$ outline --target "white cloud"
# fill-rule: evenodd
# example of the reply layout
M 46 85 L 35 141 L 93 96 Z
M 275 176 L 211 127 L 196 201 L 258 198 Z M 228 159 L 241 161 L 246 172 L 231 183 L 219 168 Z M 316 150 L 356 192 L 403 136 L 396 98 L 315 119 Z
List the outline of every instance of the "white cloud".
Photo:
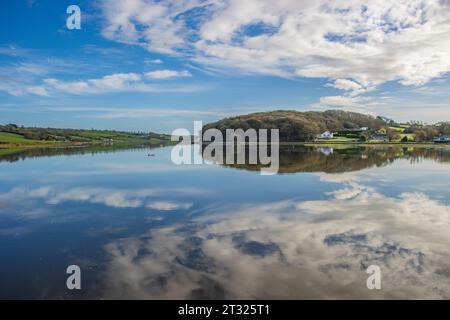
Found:
M 163 85 L 155 83 L 150 83 L 145 80 L 149 78 L 161 80 L 176 77 L 186 77 L 192 75 L 186 71 L 162 70 L 160 71 L 148 72 L 144 74 L 132 73 L 120 73 L 108 75 L 98 78 L 75 81 L 63 81 L 51 78 L 44 80 L 44 87 L 40 87 L 42 90 L 51 91 L 73 94 L 98 94 L 116 92 L 193 92 L 206 89 L 202 86 L 182 84 L 184 85 Z M 30 91 L 29 93 L 35 93 Z
M 163 211 L 167 211 L 178 210 L 182 209 L 186 210 L 191 208 L 193 204 L 191 203 L 181 203 L 170 201 L 153 201 L 155 202 L 151 202 L 146 205 L 147 208 L 152 209 Z
M 21 62 L 0 66 L 0 90 L 14 96 L 18 96 L 28 94 L 33 94 L 47 97 L 48 93 L 42 86 L 35 84 L 35 79 L 39 76 L 46 76 L 54 66 L 47 63 L 37 64 L 39 63 Z
M 322 110 L 333 109 L 344 109 L 349 111 L 358 112 L 368 113 L 374 115 L 377 113 L 367 108 L 367 107 L 373 103 L 371 98 L 359 96 L 354 96 L 342 95 L 340 96 L 325 96 L 320 98 L 318 103 L 313 104 L 312 107 L 316 109 Z
M 19 96 L 27 94 L 30 94 L 42 96 L 49 96 L 49 94 L 46 88 L 42 86 L 27 85 L 27 84 L 14 81 L 9 81 L 1 83 L 0 84 L 0 91 L 2 91 L 6 92 L 11 95 L 15 96 Z
M 171 70 L 157 70 L 155 71 L 151 71 L 144 74 L 146 78 L 153 79 L 165 79 L 183 77 L 191 77 L 192 75 L 189 71 L 185 70 L 181 71 Z
M 335 79 L 335 86 L 347 90 L 356 91 L 394 80 L 406 85 L 416 85 L 425 83 L 450 71 L 450 6 L 448 1 L 437 0 L 367 1 L 358 0 L 316 1 L 229 0 L 213 1 L 190 0 L 165 2 L 142 0 L 134 0 L 123 2 L 104 0 L 102 6 L 105 17 L 104 35 L 110 39 L 142 46 L 152 51 L 185 56 L 196 62 L 209 66 L 236 69 L 246 73 L 258 73 L 291 77 L 319 77 Z
M 450 92 L 447 84 L 440 87 L 433 86 L 433 89 L 411 88 L 396 89 L 395 93 L 387 92 L 381 92 L 368 96 L 356 96 L 346 95 L 321 97 L 317 103 L 313 103 L 311 107 L 316 109 L 323 110 L 334 108 L 338 108 L 351 111 L 367 113 L 373 115 L 382 115 L 400 121 L 408 121 L 416 119 L 429 123 L 433 123 L 450 118 Z
M 107 22 L 102 32 L 105 37 L 126 43 L 139 44 L 153 51 L 164 53 L 176 53 L 175 48 L 183 45 L 184 40 L 181 34 L 184 24 L 176 19 L 177 14 L 189 9 L 193 6 L 189 4 L 193 1 L 177 1 L 172 3 L 136 0 L 118 2 L 114 1 L 104 1 L 102 8 Z M 139 29 L 139 25 L 146 25 L 144 29 Z M 201 1 L 195 1 L 195 5 Z
M 49 96 L 49 94 L 46 88 L 42 86 L 29 86 L 25 88 L 25 92 L 36 95 L 43 96 Z
M 327 96 L 325 97 L 321 97 L 320 100 L 320 104 L 332 107 L 356 107 L 360 106 L 359 102 L 360 98 L 355 98 L 343 96 Z
M 361 85 L 354 81 L 345 79 L 336 79 L 334 83 L 329 85 L 335 88 L 347 91 L 354 91 L 361 90 L 363 87 Z
M 146 59 L 145 58 L 144 63 L 148 65 L 153 64 L 163 64 L 164 62 L 162 60 L 158 59 Z
M 106 92 L 121 91 L 129 89 L 135 84 L 142 79 L 141 75 L 134 73 L 119 73 L 117 74 L 108 75 L 101 78 L 78 81 L 62 81 L 55 79 L 48 79 L 44 80 L 45 84 L 58 91 L 75 94 L 92 93 L 101 93 Z

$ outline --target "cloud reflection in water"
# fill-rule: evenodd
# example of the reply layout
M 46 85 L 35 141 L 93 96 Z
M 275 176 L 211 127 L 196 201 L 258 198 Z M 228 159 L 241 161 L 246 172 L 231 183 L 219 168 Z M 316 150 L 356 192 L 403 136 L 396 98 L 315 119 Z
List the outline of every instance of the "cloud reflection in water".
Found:
M 211 211 L 187 224 L 155 229 L 140 237 L 131 237 L 110 243 L 106 248 L 111 258 L 106 274 L 104 295 L 108 298 L 237 298 L 247 299 L 351 298 L 450 298 L 450 286 L 447 281 L 450 274 L 450 237 L 449 230 L 450 205 L 433 199 L 422 193 L 403 193 L 396 197 L 388 197 L 374 189 L 352 182 L 345 187 L 330 194 L 328 199 L 307 201 L 288 200 L 261 205 L 242 205 L 230 210 L 219 209 Z M 371 291 L 366 288 L 366 268 L 372 264 L 380 265 L 382 272 L 382 291 Z

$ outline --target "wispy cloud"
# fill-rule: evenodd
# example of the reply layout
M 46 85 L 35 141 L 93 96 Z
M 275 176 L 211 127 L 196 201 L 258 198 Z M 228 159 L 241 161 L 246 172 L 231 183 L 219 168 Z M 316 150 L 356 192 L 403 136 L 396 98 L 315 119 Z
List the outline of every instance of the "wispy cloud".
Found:
M 160 199 L 168 195 L 174 196 L 193 195 L 203 193 L 203 190 L 192 188 L 153 188 L 130 190 L 94 187 L 75 187 L 64 190 L 60 190 L 49 186 L 34 189 L 16 188 L 6 193 L 0 194 L 0 200 L 7 202 L 33 198 L 44 199 L 47 204 L 55 205 L 70 201 L 97 204 L 101 204 L 109 207 L 120 208 L 132 208 L 145 207 L 149 209 L 165 211 L 176 210 L 185 210 L 189 209 L 194 205 L 191 203 Z
M 147 65 L 158 64 L 163 64 L 164 62 L 160 59 L 144 59 L 144 63 Z
M 170 201 L 155 201 L 147 204 L 146 207 L 150 209 L 158 210 L 163 211 L 184 210 L 190 209 L 193 205 L 192 203 L 182 203 Z
M 10 46 L 0 47 L 0 55 L 4 55 L 16 57 L 21 57 L 27 55 L 29 52 L 29 50 L 16 46 L 12 45 L 8 45 Z
M 44 79 L 41 84 L 27 84 L 16 77 L 9 82 L 7 81 L 0 85 L 0 90 L 5 91 L 13 95 L 33 94 L 43 96 L 49 96 L 55 93 L 60 93 L 78 95 L 82 95 L 99 94 L 121 92 L 194 92 L 207 90 L 207 87 L 203 85 L 185 84 L 171 84 L 150 82 L 147 80 L 160 80 L 171 79 L 179 77 L 191 77 L 192 75 L 187 71 L 163 70 L 148 72 L 143 74 L 137 73 L 119 73 L 107 75 L 100 78 L 96 78 L 84 80 L 70 81 L 51 78 Z M 26 73 L 30 74 L 34 73 L 39 74 L 40 72 L 39 66 L 33 65 L 23 65 L 16 68 L 17 73 L 21 69 L 27 69 Z
M 166 70 L 168 69 L 164 70 L 159 70 L 147 72 L 144 74 L 146 78 L 153 79 L 166 79 L 184 77 L 192 77 L 192 75 L 189 71 L 185 70 L 181 71 L 171 70 Z
M 228 116 L 232 114 L 232 113 L 221 110 L 200 110 L 186 109 L 172 108 L 168 109 L 156 108 L 116 108 L 112 109 L 111 108 L 107 109 L 101 109 L 101 114 L 93 116 L 102 119 L 112 119 L 139 118 L 146 117 L 144 118 L 155 117 L 163 117 L 186 116 Z M 88 109 L 82 109 L 85 111 L 89 111 Z

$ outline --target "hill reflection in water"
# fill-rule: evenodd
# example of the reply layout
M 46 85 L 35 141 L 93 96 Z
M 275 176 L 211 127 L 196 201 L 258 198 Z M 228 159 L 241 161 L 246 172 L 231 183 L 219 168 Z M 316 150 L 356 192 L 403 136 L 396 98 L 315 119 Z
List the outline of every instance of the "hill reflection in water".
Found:
M 279 173 L 313 172 L 340 173 L 356 171 L 372 167 L 379 167 L 387 165 L 393 162 L 397 159 L 407 159 L 413 162 L 417 162 L 423 159 L 431 159 L 437 162 L 450 162 L 450 150 L 443 148 L 439 149 L 435 148 L 411 147 L 373 146 L 366 147 L 358 146 L 323 147 L 301 146 L 293 146 L 280 146 L 279 160 L 280 164 Z M 259 164 L 248 164 L 248 146 L 245 150 L 246 154 L 246 164 L 223 164 L 224 166 L 253 171 L 259 171 L 263 165 Z M 205 160 L 214 161 L 211 157 L 204 155 Z M 226 154 L 224 147 L 224 159 Z

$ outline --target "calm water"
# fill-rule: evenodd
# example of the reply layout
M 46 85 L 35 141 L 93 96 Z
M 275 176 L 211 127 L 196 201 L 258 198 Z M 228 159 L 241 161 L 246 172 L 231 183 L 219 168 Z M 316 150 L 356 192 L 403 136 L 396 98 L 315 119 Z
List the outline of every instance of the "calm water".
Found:
M 257 166 L 226 167 L 217 165 L 176 166 L 171 163 L 169 148 L 121 150 L 103 153 L 42 151 L 0 158 L 0 298 L 119 298 L 124 299 L 215 298 L 276 299 L 327 298 L 450 298 L 450 149 L 359 148 L 339 149 L 288 148 L 282 152 L 280 175 L 260 176 Z M 82 291 L 66 290 L 66 267 L 73 264 L 80 265 L 82 272 Z M 382 270 L 382 290 L 367 290 L 366 267 L 377 264 Z

